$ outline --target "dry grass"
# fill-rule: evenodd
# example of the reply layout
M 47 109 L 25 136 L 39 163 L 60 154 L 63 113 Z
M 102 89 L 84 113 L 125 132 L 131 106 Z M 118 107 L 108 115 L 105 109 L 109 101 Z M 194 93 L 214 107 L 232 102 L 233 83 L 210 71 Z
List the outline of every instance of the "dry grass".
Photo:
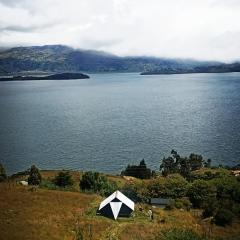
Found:
M 74 239 L 74 229 L 77 219 L 87 225 L 86 219 L 84 215 L 91 205 L 97 197 L 96 195 L 90 195 L 79 193 L 58 191 L 54 191 L 39 189 L 35 191 L 30 191 L 31 187 L 18 186 L 12 183 L 8 184 L 0 184 L 0 239 L 32 239 L 36 240 L 41 239 Z M 101 225 L 101 227 L 96 228 L 100 234 L 105 224 L 103 221 L 102 225 L 96 221 L 92 221 L 92 225 Z
M 141 205 L 142 212 L 140 209 L 140 205 L 136 204 L 136 209 L 133 217 L 125 219 L 119 219 L 116 221 L 100 216 L 96 216 L 96 210 L 102 199 L 100 196 L 92 194 L 85 194 L 78 192 L 70 192 L 53 190 L 39 189 L 35 191 L 30 187 L 18 186 L 14 180 L 9 183 L 0 183 L 0 239 L 9 240 L 41 240 L 52 240 L 56 239 L 72 240 L 76 239 L 75 230 L 78 229 L 82 231 L 85 239 L 98 240 L 104 240 L 108 239 L 117 240 L 132 240 L 153 239 L 155 235 L 162 231 L 177 228 L 191 229 L 201 235 L 205 233 L 210 234 L 211 237 L 222 237 L 222 239 L 226 239 L 231 236 L 235 236 L 240 235 L 240 222 L 234 222 L 233 225 L 225 228 L 214 226 L 207 222 L 203 222 L 197 213 L 177 210 L 167 211 L 157 208 L 153 208 L 154 218 L 152 222 L 147 215 L 150 205 Z M 117 182 L 120 186 L 125 184 L 127 180 L 117 176 L 108 176 L 109 179 Z M 59 171 L 42 171 L 41 173 L 44 178 L 53 178 Z M 77 172 L 71 172 L 75 183 L 78 184 L 81 173 Z

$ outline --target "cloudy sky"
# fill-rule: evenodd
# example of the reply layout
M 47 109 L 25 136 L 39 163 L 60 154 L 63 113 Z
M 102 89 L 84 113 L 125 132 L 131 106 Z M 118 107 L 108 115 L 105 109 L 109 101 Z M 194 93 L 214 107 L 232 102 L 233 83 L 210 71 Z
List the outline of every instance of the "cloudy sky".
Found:
M 16 46 L 54 44 L 63 44 L 72 46 L 77 48 L 103 50 L 120 55 L 149 55 L 165 57 L 193 58 L 200 59 L 230 61 L 240 59 L 240 0 L 101 0 L 0 0 L 0 46 Z

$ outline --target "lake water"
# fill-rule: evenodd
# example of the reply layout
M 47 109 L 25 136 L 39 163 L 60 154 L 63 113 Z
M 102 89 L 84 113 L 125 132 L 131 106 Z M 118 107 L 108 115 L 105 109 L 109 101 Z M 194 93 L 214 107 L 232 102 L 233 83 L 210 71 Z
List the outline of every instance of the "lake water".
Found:
M 214 164 L 223 164 L 234 165 L 240 163 L 240 73 L 216 74 L 194 74 L 141 76 L 136 73 L 120 74 L 90 74 L 91 79 L 79 80 L 8 82 L 0 82 L 0 160 L 4 165 L 9 173 L 24 170 L 34 164 L 43 169 L 72 169 L 95 170 L 108 173 L 118 173 L 129 164 L 138 163 L 143 157 L 150 168 L 158 169 L 162 158 L 169 155 L 171 149 L 176 149 L 182 155 L 188 155 L 192 152 L 202 154 L 206 159 L 211 158 Z

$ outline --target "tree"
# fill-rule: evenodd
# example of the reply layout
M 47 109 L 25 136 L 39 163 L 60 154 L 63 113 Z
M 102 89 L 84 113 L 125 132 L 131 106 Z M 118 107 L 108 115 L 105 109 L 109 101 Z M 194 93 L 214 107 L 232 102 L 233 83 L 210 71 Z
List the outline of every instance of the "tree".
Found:
M 28 184 L 31 185 L 39 185 L 42 179 L 41 175 L 38 168 L 34 165 L 32 165 L 30 171 L 28 179 Z
M 207 161 L 204 161 L 204 167 L 209 168 L 211 167 L 211 159 L 207 159 Z
M 121 192 L 129 198 L 135 202 L 143 202 L 148 203 L 149 201 L 149 196 L 147 187 L 145 182 L 136 182 L 132 183 L 127 183 L 122 187 Z
M 163 176 L 167 176 L 169 174 L 175 173 L 179 173 L 183 176 L 185 177 L 189 175 L 191 169 L 190 166 L 189 159 L 187 158 L 183 158 L 178 154 L 176 150 L 173 149 L 171 152 L 171 156 L 170 156 L 167 158 L 164 157 L 160 166 L 160 170 L 162 170 L 162 172 Z
M 188 191 L 187 195 L 192 203 L 194 207 L 203 207 L 205 203 L 210 197 L 214 197 L 216 193 L 216 189 L 207 181 L 201 180 L 195 180 L 191 185 Z
M 87 171 L 89 172 L 87 172 L 83 174 L 79 184 L 80 188 L 84 191 L 89 191 L 102 194 L 103 195 L 108 195 L 117 189 L 116 183 L 114 182 L 109 181 L 106 176 L 97 172 Z
M 140 163 L 138 166 L 134 165 L 128 165 L 126 169 L 125 170 L 121 172 L 121 175 L 131 176 L 142 179 L 150 179 L 152 175 L 152 173 L 150 169 L 148 168 L 147 167 L 144 159 L 143 158 L 140 162 Z
M 151 180 L 147 182 L 146 186 L 147 190 L 147 194 L 149 198 L 156 198 L 160 197 L 165 198 L 174 198 L 172 199 L 180 198 L 184 197 L 186 194 L 188 186 L 188 183 L 181 175 L 177 174 L 173 174 L 166 177 L 159 177 Z
M 217 197 L 208 197 L 210 198 L 206 198 L 203 205 L 203 210 L 202 214 L 203 218 L 207 218 L 210 217 L 215 216 L 217 212 L 220 207 L 220 205 L 217 199 L 215 198 Z
M 67 170 L 67 172 L 61 171 L 61 173 L 60 171 L 56 177 L 55 177 L 53 181 L 55 185 L 59 186 L 60 187 L 72 186 L 73 185 L 73 181 L 71 176 Z
M 171 157 L 165 158 L 165 156 L 162 160 L 162 164 L 160 166 L 160 170 L 162 170 L 162 172 L 163 176 L 167 176 L 167 175 L 175 172 L 175 163 L 173 157 L 169 156 Z
M 198 155 L 198 154 L 191 153 L 189 157 L 190 167 L 191 165 L 191 170 L 194 171 L 199 169 L 202 168 L 203 164 L 203 159 L 202 155 Z
M 6 171 L 5 170 L 2 164 L 0 162 L 0 182 L 1 182 L 7 179 Z
M 191 170 L 191 168 L 190 164 L 189 159 L 185 157 L 186 158 L 180 158 L 180 173 L 182 176 L 187 178 L 190 174 Z

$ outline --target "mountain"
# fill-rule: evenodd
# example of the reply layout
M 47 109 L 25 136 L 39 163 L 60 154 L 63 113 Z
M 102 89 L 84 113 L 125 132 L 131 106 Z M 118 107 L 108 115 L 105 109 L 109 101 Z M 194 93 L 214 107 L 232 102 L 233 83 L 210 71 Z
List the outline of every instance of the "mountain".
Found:
M 173 59 L 149 57 L 121 57 L 103 52 L 99 51 L 76 49 L 67 46 L 59 45 L 46 45 L 44 46 L 16 47 L 9 49 L 3 49 L 0 52 L 0 75 L 15 74 L 23 72 L 77 72 L 81 71 L 86 72 L 140 72 L 165 71 L 169 69 L 173 70 L 178 69 L 186 70 L 190 71 L 196 67 L 218 66 L 222 64 L 215 62 L 203 62 L 192 60 Z
M 221 73 L 236 72 L 240 72 L 240 63 L 236 62 L 237 63 L 227 64 L 221 64 L 205 66 L 201 66 L 193 67 L 192 69 L 178 68 L 158 69 L 151 71 L 142 72 L 141 75 L 149 75 L 168 74 L 179 74 L 198 73 Z

